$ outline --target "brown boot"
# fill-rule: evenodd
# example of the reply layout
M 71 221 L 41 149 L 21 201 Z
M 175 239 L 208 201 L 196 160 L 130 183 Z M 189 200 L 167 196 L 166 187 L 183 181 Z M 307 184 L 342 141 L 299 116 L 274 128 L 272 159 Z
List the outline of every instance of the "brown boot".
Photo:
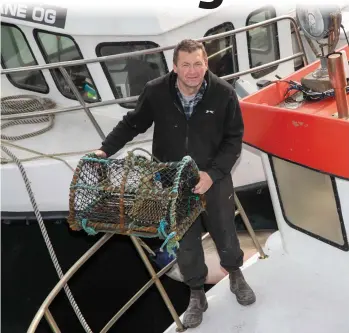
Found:
M 203 312 L 207 311 L 208 305 L 206 297 L 205 292 L 203 289 L 199 289 L 201 290 L 191 290 L 190 299 L 188 307 L 184 315 L 183 325 L 187 328 L 194 328 L 200 325 L 202 321 L 203 316 Z
M 256 297 L 253 291 L 247 283 L 244 278 L 242 273 L 240 269 L 239 269 L 229 273 L 230 283 L 230 288 L 231 292 L 235 294 L 237 299 L 238 303 L 245 306 L 253 303 L 256 301 Z

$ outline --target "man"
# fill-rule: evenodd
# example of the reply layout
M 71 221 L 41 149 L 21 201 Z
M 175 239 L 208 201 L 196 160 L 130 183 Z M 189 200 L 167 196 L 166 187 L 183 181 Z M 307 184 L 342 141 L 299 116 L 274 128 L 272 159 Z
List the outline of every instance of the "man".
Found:
M 238 99 L 232 86 L 209 71 L 206 51 L 203 45 L 193 40 L 184 40 L 175 47 L 173 58 L 173 71 L 147 83 L 140 96 L 135 110 L 128 113 L 105 139 L 97 155 L 105 157 L 111 156 L 137 135 L 145 132 L 154 122 L 153 147 L 153 155 L 163 162 L 180 160 L 186 155 L 190 155 L 196 162 L 200 170 L 200 179 L 193 191 L 200 194 L 205 194 L 207 203 L 206 210 L 186 233 L 181 241 L 177 255 L 178 265 L 184 278 L 184 282 L 189 286 L 191 291 L 189 304 L 184 316 L 183 326 L 191 328 L 199 325 L 208 306 L 203 286 L 208 272 L 204 259 L 201 238 L 203 227 L 209 232 L 216 245 L 220 258 L 222 267 L 229 272 L 231 292 L 235 294 L 238 302 L 243 305 L 255 303 L 255 294 L 246 282 L 239 267 L 243 265 L 243 255 L 236 232 L 234 221 L 234 199 L 231 171 L 241 152 L 244 126 Z

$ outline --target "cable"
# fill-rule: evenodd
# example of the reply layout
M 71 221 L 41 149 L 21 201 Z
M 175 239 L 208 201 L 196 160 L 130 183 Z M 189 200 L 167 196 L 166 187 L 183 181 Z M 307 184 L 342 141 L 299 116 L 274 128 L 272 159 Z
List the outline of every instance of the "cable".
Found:
M 342 23 L 341 26 L 341 27 L 345 35 L 348 46 L 349 46 L 349 41 L 344 27 Z
M 46 229 L 42 216 L 39 210 L 32 190 L 30 184 L 30 182 L 27 176 L 24 168 L 22 164 L 16 156 L 6 147 L 2 145 L 1 149 L 14 160 L 17 165 L 19 169 L 25 184 L 32 205 L 42 233 L 45 242 L 49 253 L 53 262 L 55 268 L 60 279 L 63 277 L 63 273 L 54 250 Z M 88 325 L 79 308 L 72 294 L 70 289 L 67 284 L 64 287 L 65 292 L 79 320 L 86 332 L 91 333 L 93 332 Z
M 288 99 L 291 98 L 292 100 L 292 96 L 288 96 L 291 91 L 294 90 L 301 92 L 302 92 L 304 101 L 305 100 L 312 101 L 317 101 L 322 100 L 329 97 L 333 97 L 335 96 L 334 89 L 330 89 L 323 92 L 317 92 L 307 88 L 301 84 L 292 80 L 279 80 L 275 81 L 272 81 L 272 83 L 277 82 L 285 82 L 289 84 L 289 86 L 286 91 L 284 95 L 284 99 Z M 349 91 L 349 86 L 346 86 L 346 92 L 348 95 Z M 279 77 L 277 76 L 277 78 L 281 78 Z

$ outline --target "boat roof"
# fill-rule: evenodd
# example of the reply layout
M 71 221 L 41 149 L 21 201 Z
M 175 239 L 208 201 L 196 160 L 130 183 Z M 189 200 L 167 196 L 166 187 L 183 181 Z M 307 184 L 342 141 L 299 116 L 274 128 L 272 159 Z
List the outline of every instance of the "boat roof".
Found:
M 217 14 L 229 18 L 242 13 L 246 15 L 255 10 L 268 6 L 274 7 L 278 15 L 294 13 L 295 5 L 287 4 L 281 4 L 276 0 L 272 0 L 265 4 L 252 1 L 247 3 L 242 7 L 233 0 L 224 0 L 218 8 L 210 10 L 199 8 L 199 0 L 177 0 L 173 3 L 157 0 L 142 1 L 138 0 L 128 0 L 121 4 L 119 1 L 113 3 L 106 0 L 101 0 L 82 5 L 66 0 L 59 2 L 59 6 L 52 0 L 46 0 L 44 5 L 35 5 L 28 2 L 9 2 L 0 5 L 1 13 L 1 20 L 5 22 L 72 35 L 86 35 L 91 36 L 98 35 L 109 36 L 156 36 L 172 31 L 197 20 L 203 19 L 207 16 Z M 56 11 L 57 19 L 54 25 L 32 20 L 33 8 L 37 8 L 45 14 L 47 10 Z M 336 4 L 343 8 L 348 6 L 348 2 L 336 1 Z M 343 21 L 348 21 L 347 17 L 343 17 Z M 348 26 L 344 25 L 347 31 Z
M 23 5 L 14 3 L 4 4 L 1 5 L 1 14 L 3 22 L 13 23 L 72 35 L 87 35 L 140 36 L 159 35 L 176 29 L 182 26 L 216 13 L 224 14 L 230 16 L 238 15 L 242 11 L 249 13 L 252 10 L 264 7 L 260 4 L 252 3 L 242 8 L 232 0 L 224 0 L 221 6 L 216 9 L 207 10 L 198 7 L 199 1 L 194 1 L 177 0 L 175 4 L 161 2 L 154 0 L 140 2 L 139 0 L 129 0 L 121 6 L 119 2 L 113 4 L 106 0 L 100 0 L 98 4 L 94 3 L 84 6 L 68 3 L 65 1 L 60 3 L 59 7 L 50 4 L 42 6 L 44 8 L 55 10 L 61 14 L 60 25 L 44 24 L 33 21 L 30 17 L 31 15 L 30 4 Z M 19 5 L 21 13 L 17 14 Z M 276 2 L 274 7 L 280 6 Z

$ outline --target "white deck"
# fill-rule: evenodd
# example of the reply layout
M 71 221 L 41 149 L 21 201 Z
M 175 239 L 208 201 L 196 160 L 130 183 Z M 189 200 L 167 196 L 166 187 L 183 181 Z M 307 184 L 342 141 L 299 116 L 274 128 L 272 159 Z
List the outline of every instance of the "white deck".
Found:
M 294 261 L 286 254 L 279 251 L 272 251 L 268 259 L 260 260 L 256 256 L 250 259 L 243 271 L 246 279 L 256 293 L 257 302 L 252 305 L 245 307 L 238 304 L 235 297 L 229 290 L 229 277 L 224 278 L 207 293 L 209 308 L 204 314 L 203 321 L 200 326 L 194 329 L 188 329 L 187 332 L 213 333 L 306 333 L 349 333 L 349 327 L 348 303 L 349 299 L 349 285 L 344 283 L 342 276 L 336 280 L 331 272 L 322 270 L 321 265 L 314 273 L 314 266 L 309 269 Z M 165 333 L 176 333 L 176 327 L 174 323 Z M 279 232 L 270 237 L 278 242 Z

